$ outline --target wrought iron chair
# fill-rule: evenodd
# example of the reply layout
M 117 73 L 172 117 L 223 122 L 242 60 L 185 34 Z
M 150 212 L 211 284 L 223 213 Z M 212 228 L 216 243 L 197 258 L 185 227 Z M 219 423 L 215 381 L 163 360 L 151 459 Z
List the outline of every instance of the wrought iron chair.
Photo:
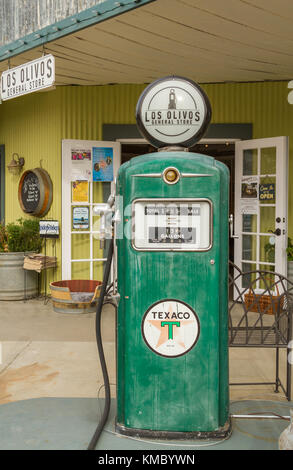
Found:
M 230 288 L 234 294 L 229 306 L 229 347 L 262 348 L 276 348 L 276 370 L 274 382 L 259 382 L 233 383 L 229 385 L 275 385 L 275 393 L 280 386 L 289 402 L 291 399 L 291 366 L 288 355 L 286 355 L 286 386 L 284 387 L 280 379 L 280 348 L 292 348 L 292 326 L 293 304 L 293 284 L 285 277 L 277 273 L 269 271 L 257 271 L 243 272 L 235 265 L 231 263 L 234 273 L 230 276 Z

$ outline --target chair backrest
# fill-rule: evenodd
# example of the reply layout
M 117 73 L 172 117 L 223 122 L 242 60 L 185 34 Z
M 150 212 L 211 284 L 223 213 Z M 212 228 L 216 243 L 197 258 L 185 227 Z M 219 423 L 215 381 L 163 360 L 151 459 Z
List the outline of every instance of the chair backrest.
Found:
M 276 272 L 259 270 L 255 271 L 243 272 L 235 264 L 229 263 L 233 269 L 233 275 L 230 274 L 230 291 L 233 292 L 234 299 L 230 301 L 229 308 L 229 342 L 231 346 L 272 347 L 276 346 L 281 347 L 286 347 L 291 340 L 292 336 L 293 289 L 293 283 L 282 275 Z

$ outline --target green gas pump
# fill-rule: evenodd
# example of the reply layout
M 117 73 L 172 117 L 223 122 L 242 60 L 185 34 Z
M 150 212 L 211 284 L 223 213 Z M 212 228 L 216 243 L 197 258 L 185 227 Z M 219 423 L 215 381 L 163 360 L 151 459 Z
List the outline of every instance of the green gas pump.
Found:
M 119 298 L 117 317 L 117 406 L 116 429 L 120 434 L 159 438 L 222 438 L 230 435 L 228 368 L 228 207 L 229 175 L 227 167 L 213 158 L 189 152 L 188 148 L 200 139 L 206 130 L 211 118 L 211 110 L 208 98 L 196 83 L 181 77 L 168 77 L 156 81 L 146 88 L 138 102 L 136 114 L 139 128 L 146 139 L 158 148 L 157 152 L 134 158 L 120 167 L 116 184 L 115 207 L 117 259 L 117 287 Z

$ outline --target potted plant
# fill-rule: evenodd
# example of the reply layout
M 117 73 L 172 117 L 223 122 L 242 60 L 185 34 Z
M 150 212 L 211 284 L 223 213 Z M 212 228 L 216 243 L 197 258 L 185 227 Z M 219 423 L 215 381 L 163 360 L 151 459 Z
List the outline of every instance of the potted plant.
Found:
M 19 300 L 35 296 L 38 291 L 38 277 L 36 272 L 24 270 L 23 266 L 25 255 L 29 253 L 36 253 L 40 251 L 42 241 L 39 235 L 39 219 L 24 219 L 20 218 L 15 222 L 5 225 L 0 223 L 0 300 Z
M 287 267 L 287 276 L 289 280 L 293 283 L 293 245 L 292 240 L 289 236 L 288 238 L 287 257 L 287 262 L 288 260 Z

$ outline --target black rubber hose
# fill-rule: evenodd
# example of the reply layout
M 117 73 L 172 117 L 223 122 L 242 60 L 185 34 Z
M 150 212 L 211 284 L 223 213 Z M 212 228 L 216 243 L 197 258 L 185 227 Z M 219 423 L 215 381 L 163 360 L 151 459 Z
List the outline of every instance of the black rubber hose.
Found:
M 102 342 L 101 327 L 101 318 L 104 299 L 111 268 L 114 244 L 114 240 L 111 239 L 105 268 L 102 286 L 100 296 L 98 300 L 96 312 L 96 334 L 97 344 L 100 362 L 102 370 L 104 383 L 105 387 L 105 404 L 103 414 L 94 434 L 87 449 L 88 450 L 95 450 L 96 445 L 105 425 L 107 421 L 110 409 L 111 398 L 109 378 L 106 364 Z

